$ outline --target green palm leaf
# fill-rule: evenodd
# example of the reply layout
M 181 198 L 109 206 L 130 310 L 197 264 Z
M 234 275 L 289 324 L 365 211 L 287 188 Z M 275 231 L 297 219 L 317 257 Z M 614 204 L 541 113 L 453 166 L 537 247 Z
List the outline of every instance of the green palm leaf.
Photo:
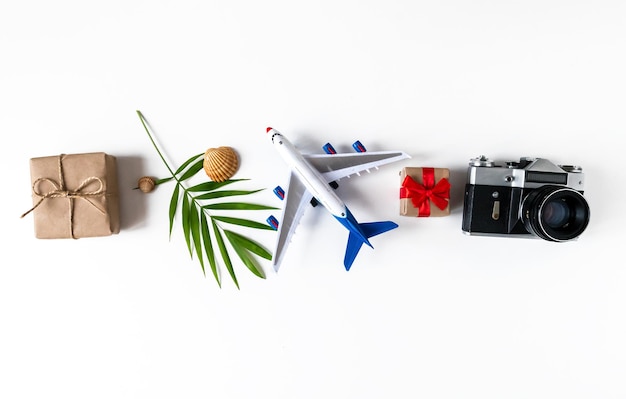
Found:
M 239 289 L 239 284 L 236 277 L 230 258 L 219 229 L 216 223 L 212 220 L 213 229 L 219 249 L 225 264 L 225 266 L 237 288 Z
M 235 241 L 244 248 L 254 253 L 259 256 L 268 260 L 272 259 L 272 254 L 256 242 L 240 234 L 236 233 L 232 231 L 225 230 L 225 233 L 231 242 Z
M 236 202 L 226 202 L 222 203 L 218 203 L 203 205 L 202 209 L 221 210 L 274 210 L 278 208 L 268 206 L 250 203 Z
M 244 264 L 252 273 L 261 278 L 266 278 L 262 270 L 258 265 L 254 258 L 246 250 L 239 240 L 231 236 L 228 231 L 224 231 L 231 245 L 241 260 Z
M 202 154 L 198 154 L 191 157 L 182 164 L 174 173 L 174 175 L 178 175 L 189 165 L 193 162 L 197 160 Z
M 199 200 L 205 200 L 214 199 L 232 196 L 236 196 L 247 195 L 262 191 L 262 188 L 257 190 L 225 190 L 209 192 L 204 194 L 199 195 L 193 198 Z
M 221 281 L 220 276 L 217 269 L 217 264 L 216 262 L 209 230 L 207 220 L 204 211 L 200 213 L 201 228 L 204 247 L 205 253 L 209 262 L 212 272 L 219 286 L 221 287 Z
M 200 159 L 190 166 L 180 178 L 180 181 L 184 181 L 190 178 L 196 174 L 199 171 L 203 169 L 203 159 Z
M 155 180 L 155 185 L 159 185 L 160 184 L 165 183 L 173 179 L 173 177 L 167 177 L 169 178 L 164 178 Z
M 257 222 L 252 220 L 232 217 L 220 216 L 212 216 L 213 219 L 219 221 L 226 223 L 243 226 L 252 228 L 268 230 L 275 230 L 270 225 L 262 223 Z
M 190 206 L 191 208 L 190 201 L 185 194 L 183 197 L 182 208 L 181 212 L 182 214 L 182 226 L 186 243 L 191 257 L 193 257 L 193 253 L 190 238 L 191 231 L 190 226 L 191 213 Z
M 194 245 L 194 247 L 204 275 L 206 275 L 202 253 L 202 249 L 201 240 L 202 240 L 200 228 L 200 224 L 198 210 L 197 206 L 190 206 L 189 223 L 189 227 L 191 231 L 191 234 Z
M 187 189 L 188 191 L 193 192 L 212 191 L 235 182 L 247 180 L 249 179 L 232 179 L 230 180 L 226 180 L 222 182 L 218 182 L 212 181 L 200 183 Z
M 174 189 L 170 202 L 169 211 L 169 234 L 171 239 L 171 235 L 173 227 L 173 223 L 175 216 L 179 199 L 179 187 L 181 187 L 177 184 Z
M 194 251 L 206 277 L 205 260 L 207 260 L 217 284 L 221 287 L 221 278 L 215 250 L 217 246 L 222 261 L 235 285 L 239 289 L 239 284 L 225 239 L 229 242 L 231 249 L 251 272 L 261 278 L 266 278 L 254 255 L 270 260 L 272 255 L 257 242 L 241 234 L 221 228 L 220 223 L 262 230 L 273 230 L 269 225 L 249 219 L 211 214 L 213 210 L 235 211 L 240 210 L 273 210 L 278 208 L 247 202 L 216 202 L 223 198 L 253 194 L 263 190 L 218 190 L 233 183 L 249 179 L 233 179 L 220 182 L 210 181 L 197 184 L 187 189 L 183 183 L 203 169 L 203 153 L 190 157 L 174 172 L 166 161 L 151 134 L 146 121 L 141 112 L 136 111 L 154 147 L 172 176 L 156 180 L 156 185 L 172 181 L 175 185 L 169 204 L 169 234 L 171 239 L 176 213 L 180 210 L 183 234 L 190 255 L 193 259 Z

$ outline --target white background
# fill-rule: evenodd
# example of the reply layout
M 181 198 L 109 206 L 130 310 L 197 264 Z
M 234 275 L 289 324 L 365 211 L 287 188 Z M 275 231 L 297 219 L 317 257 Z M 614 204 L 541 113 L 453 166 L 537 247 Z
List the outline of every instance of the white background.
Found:
M 624 196 L 623 137 L 626 126 L 626 4 L 621 1 L 316 1 L 25 1 L 4 3 L 0 15 L 0 129 L 4 142 L 0 285 L 0 397 L 5 398 L 482 398 L 626 398 L 626 273 L 624 269 Z M 165 177 L 167 173 L 134 111 L 144 112 L 173 167 L 213 146 L 233 146 L 242 161 L 236 177 L 249 179 L 239 189 L 267 188 L 253 200 L 280 206 L 270 189 L 284 181 L 286 171 L 265 137 L 265 128 L 273 125 L 304 151 L 319 151 L 328 140 L 343 152 L 358 138 L 370 150 L 404 150 L 413 158 L 341 183 L 338 191 L 359 221 L 395 220 L 400 228 L 371 239 L 375 249 L 363 248 L 349 273 L 341 265 L 348 233 L 319 206 L 305 214 L 278 274 L 262 259 L 266 280 L 255 277 L 240 263 L 235 263 L 240 289 L 224 274 L 222 288 L 189 257 L 179 223 L 168 239 L 167 207 L 173 186 L 164 184 L 148 196 L 132 189 L 141 175 Z M 501 162 L 531 156 L 584 167 L 587 199 L 593 212 L 590 226 L 578 241 L 562 244 L 526 239 L 470 237 L 461 233 L 462 195 L 468 159 L 483 154 Z M 36 240 L 31 217 L 18 217 L 31 206 L 29 164 L 30 157 L 99 151 L 118 156 L 123 230 L 116 236 L 75 240 Z M 452 214 L 442 219 L 399 217 L 399 170 L 404 166 L 446 167 L 452 171 Z M 274 234 L 255 230 L 250 235 L 271 248 Z

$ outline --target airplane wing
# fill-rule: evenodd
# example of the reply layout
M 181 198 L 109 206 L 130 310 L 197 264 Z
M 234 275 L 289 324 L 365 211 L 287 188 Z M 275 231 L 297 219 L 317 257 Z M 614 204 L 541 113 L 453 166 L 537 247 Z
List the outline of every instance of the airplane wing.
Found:
M 276 272 L 277 272 L 288 245 L 303 214 L 308 205 L 310 208 L 310 203 L 312 196 L 300 180 L 292 172 L 290 176 L 284 200 L 285 204 L 280 223 L 278 227 L 278 237 L 273 259 L 273 265 Z
M 383 165 L 411 157 L 407 154 L 400 151 L 382 151 L 378 152 L 342 153 L 331 154 L 302 154 L 326 179 L 329 182 L 336 181 L 342 178 L 365 171 L 368 171 L 373 168 L 377 168 Z

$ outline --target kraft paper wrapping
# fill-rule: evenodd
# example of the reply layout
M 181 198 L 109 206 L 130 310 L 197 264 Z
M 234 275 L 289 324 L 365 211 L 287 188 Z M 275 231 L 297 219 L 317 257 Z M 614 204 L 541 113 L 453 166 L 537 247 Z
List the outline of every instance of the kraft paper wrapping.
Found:
M 450 214 L 449 193 L 449 169 L 443 168 L 427 168 L 434 172 L 434 182 L 435 186 L 439 185 L 434 194 L 439 196 L 438 202 L 446 206 L 442 209 L 438 206 L 430 199 L 424 199 L 429 203 L 416 207 L 411 196 L 404 187 L 401 188 L 400 203 L 400 215 L 404 216 L 421 217 L 435 217 L 446 216 Z M 405 182 L 406 177 L 408 176 L 420 185 L 424 185 L 423 177 L 425 168 L 419 167 L 405 167 L 400 171 L 401 185 Z M 434 187 L 424 187 L 428 190 L 432 190 Z M 422 213 L 420 215 L 420 209 L 422 209 Z M 423 211 L 426 207 L 426 212 Z
M 35 236 L 42 239 L 57 238 L 75 238 L 105 236 L 120 233 L 117 169 L 115 157 L 102 152 L 95 153 L 73 154 L 33 158 L 30 161 L 33 207 L 32 211 L 34 222 Z

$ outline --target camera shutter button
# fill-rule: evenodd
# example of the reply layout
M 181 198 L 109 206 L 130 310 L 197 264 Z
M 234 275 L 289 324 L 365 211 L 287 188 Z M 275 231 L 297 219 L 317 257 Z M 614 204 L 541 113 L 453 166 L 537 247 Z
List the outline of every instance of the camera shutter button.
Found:
M 469 165 L 471 166 L 478 167 L 493 167 L 495 166 L 495 162 L 483 155 L 480 156 L 475 158 L 470 159 Z

